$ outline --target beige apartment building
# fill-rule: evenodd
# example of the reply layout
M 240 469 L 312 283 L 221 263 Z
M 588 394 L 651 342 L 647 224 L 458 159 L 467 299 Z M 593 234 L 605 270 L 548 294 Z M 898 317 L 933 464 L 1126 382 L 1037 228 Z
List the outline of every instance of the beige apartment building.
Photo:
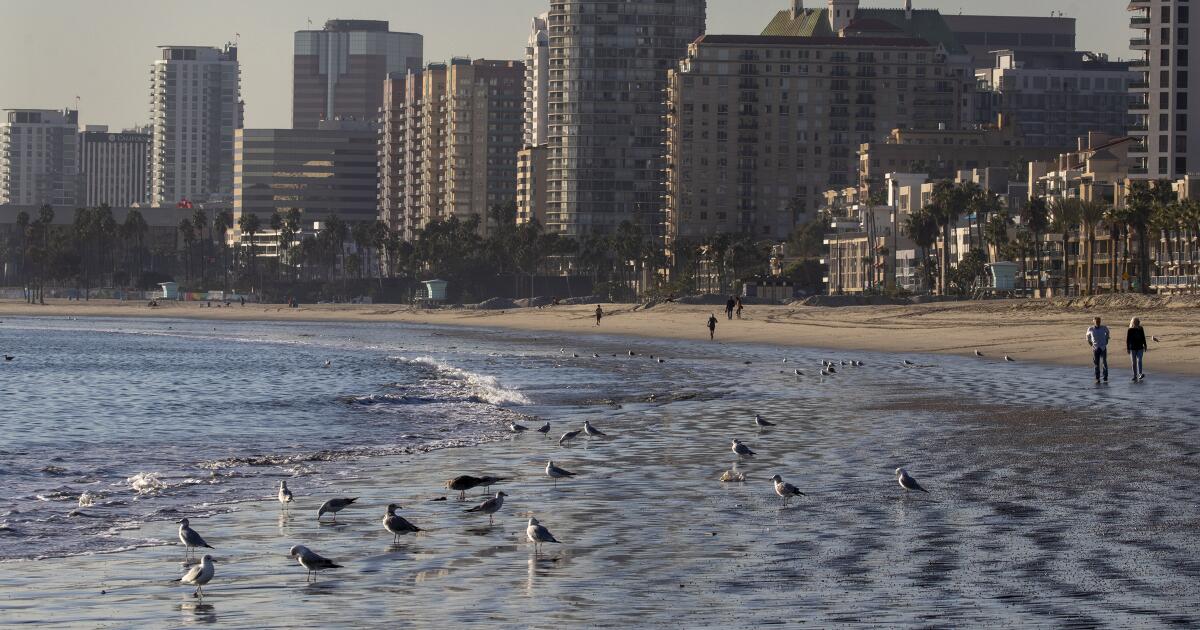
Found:
M 676 241 L 693 242 L 721 232 L 750 233 L 767 239 L 786 240 L 797 224 L 810 219 L 822 203 L 824 191 L 858 183 L 858 147 L 886 138 L 889 130 L 957 128 L 962 124 L 964 93 L 970 89 L 970 66 L 947 54 L 945 46 L 912 35 L 883 20 L 852 22 L 833 37 L 705 35 L 689 46 L 688 55 L 669 76 L 667 135 L 667 247 L 669 252 Z
M 535 220 L 544 226 L 546 222 L 546 182 L 548 171 L 548 146 L 528 146 L 520 151 L 517 156 L 516 221 L 520 224 Z
M 489 210 L 494 206 L 513 203 L 516 193 L 518 152 L 522 149 L 524 64 L 518 61 L 455 59 L 446 64 L 429 64 L 423 72 L 390 77 L 386 83 L 382 133 L 379 151 L 381 181 L 379 194 L 381 219 L 410 240 L 430 221 L 479 216 L 483 234 L 493 227 L 488 222 Z

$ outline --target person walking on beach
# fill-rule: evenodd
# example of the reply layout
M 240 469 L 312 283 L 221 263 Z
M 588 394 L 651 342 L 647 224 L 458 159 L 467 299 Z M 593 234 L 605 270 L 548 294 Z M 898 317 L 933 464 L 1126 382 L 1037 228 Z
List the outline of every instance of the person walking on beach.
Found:
M 1095 382 L 1100 384 L 1102 377 L 1104 382 L 1108 381 L 1107 347 L 1110 339 L 1110 333 L 1108 328 L 1102 324 L 1100 317 L 1095 317 L 1093 326 L 1088 328 L 1086 338 L 1093 351 L 1093 360 L 1095 371 Z
M 1126 341 L 1127 351 L 1131 358 L 1133 373 L 1132 382 L 1144 381 L 1143 360 L 1144 352 L 1148 349 L 1146 336 L 1138 317 L 1134 317 L 1131 321 L 1127 332 Z
M 595 310 L 595 326 L 600 326 L 601 320 L 604 315 L 602 308 L 598 303 Z
M 733 320 L 733 314 L 736 304 L 735 298 L 731 295 L 727 301 L 725 310 L 728 320 Z
M 718 321 L 714 314 L 710 314 L 710 317 L 707 322 L 707 326 L 710 333 L 710 340 L 715 340 L 715 331 Z
M 737 297 L 735 302 L 736 312 L 737 319 L 742 319 L 742 312 L 744 307 L 741 297 Z

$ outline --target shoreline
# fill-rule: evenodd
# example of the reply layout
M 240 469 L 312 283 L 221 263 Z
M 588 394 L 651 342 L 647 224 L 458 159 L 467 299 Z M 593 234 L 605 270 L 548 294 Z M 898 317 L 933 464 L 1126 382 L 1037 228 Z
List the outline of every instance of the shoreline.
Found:
M 1006 354 L 1015 360 L 1091 369 L 1091 354 L 1083 337 L 1092 317 L 1100 314 L 1113 331 L 1108 364 L 1117 381 L 1129 367 L 1122 332 L 1131 316 L 1140 316 L 1149 336 L 1156 336 L 1146 357 L 1147 371 L 1200 377 L 1200 309 L 1172 307 L 1135 308 L 1127 305 L 1110 308 L 1068 308 L 1042 301 L 1006 300 L 891 306 L 814 307 L 802 306 L 748 306 L 743 320 L 726 321 L 721 306 L 660 304 L 651 308 L 630 304 L 603 304 L 606 315 L 599 327 L 594 326 L 593 305 L 497 310 L 450 309 L 428 310 L 399 305 L 307 305 L 294 310 L 282 305 L 251 305 L 209 308 L 193 302 L 166 302 L 154 310 L 141 303 L 100 300 L 85 302 L 53 300 L 44 307 L 13 300 L 0 300 L 0 322 L 9 317 L 181 318 L 220 321 L 276 321 L 358 323 L 383 322 L 457 326 L 572 335 L 614 335 L 634 338 L 708 341 L 704 322 L 710 313 L 718 314 L 717 343 L 750 343 L 836 350 L 973 356 L 976 348 L 984 353 L 983 361 L 1003 361 Z

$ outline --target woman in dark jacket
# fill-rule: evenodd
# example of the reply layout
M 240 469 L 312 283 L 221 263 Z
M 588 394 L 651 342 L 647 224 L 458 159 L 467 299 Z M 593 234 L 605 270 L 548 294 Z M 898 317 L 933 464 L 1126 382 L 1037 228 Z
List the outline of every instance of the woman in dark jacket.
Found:
M 1140 322 L 1140 318 L 1135 317 L 1131 320 L 1126 339 L 1127 351 L 1131 357 L 1133 372 L 1132 382 L 1137 382 L 1144 379 L 1143 362 L 1143 355 L 1147 348 L 1146 336 Z

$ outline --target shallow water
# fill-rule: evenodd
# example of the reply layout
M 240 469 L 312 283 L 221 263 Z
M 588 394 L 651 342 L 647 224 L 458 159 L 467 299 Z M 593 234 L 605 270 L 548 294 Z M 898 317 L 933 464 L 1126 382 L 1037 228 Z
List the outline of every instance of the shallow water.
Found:
M 335 612 L 372 626 L 404 620 L 418 626 L 477 623 L 516 626 L 840 624 L 1157 626 L 1197 624 L 1199 438 L 1195 379 L 1153 377 L 1145 383 L 1092 386 L 1089 371 L 961 358 L 913 357 L 920 366 L 904 368 L 895 356 L 715 344 L 591 339 L 579 348 L 551 336 L 379 325 L 219 324 L 171 322 L 7 320 L 0 328 L 0 349 L 15 348 L 19 358 L 0 372 L 4 400 L 19 400 L 24 420 L 6 414 L 3 509 L 18 508 L 0 542 L 11 557 L 104 549 L 174 540 L 173 519 L 186 514 L 216 548 L 217 577 L 201 607 L 174 580 L 183 572 L 181 548 L 161 545 L 120 553 L 2 564 L 0 615 L 15 621 L 53 620 L 87 626 L 216 622 L 247 626 L 323 625 Z M 447 495 L 440 482 L 460 472 L 488 472 L 514 478 L 499 487 L 511 495 L 493 528 Z M 69 507 L 24 496 L 87 484 L 71 479 L 91 479 L 121 505 L 81 509 L 103 523 L 83 527 L 80 515 L 33 526 L 33 518 Z M 563 448 L 537 434 L 506 435 L 502 425 L 512 418 L 532 427 L 548 418 L 556 434 L 589 418 L 612 437 Z M 300 542 L 347 565 L 309 586 L 285 550 Z M 426 532 L 395 547 L 378 522 L 388 501 Z M 564 542 L 537 555 L 523 541 L 524 520 L 532 512 Z M 316 525 L 315 505 L 336 494 L 363 497 L 333 525 Z M 766 479 L 777 472 L 810 495 L 782 508 Z M 125 482 L 131 471 L 158 472 L 168 488 L 137 495 Z M 932 493 L 905 497 L 891 472 L 905 465 Z M 300 500 L 288 516 L 268 497 L 284 475 Z M 540 472 L 548 458 L 581 475 L 555 489 Z M 827 379 L 816 376 L 821 358 L 865 360 Z M 728 447 L 733 436 L 747 441 L 759 456 L 738 463 Z M 28 471 L 57 455 L 67 480 Z M 746 483 L 719 483 L 721 472 L 737 467 Z M 769 430 L 754 429 L 755 411 L 780 424 Z M 149 388 L 189 402 L 168 406 Z M 97 533 L 116 519 L 132 529 Z M 216 469 L 202 484 L 180 483 Z M 302 458 L 316 448 L 326 455 L 316 462 Z M 446 443 L 476 445 L 420 452 Z

